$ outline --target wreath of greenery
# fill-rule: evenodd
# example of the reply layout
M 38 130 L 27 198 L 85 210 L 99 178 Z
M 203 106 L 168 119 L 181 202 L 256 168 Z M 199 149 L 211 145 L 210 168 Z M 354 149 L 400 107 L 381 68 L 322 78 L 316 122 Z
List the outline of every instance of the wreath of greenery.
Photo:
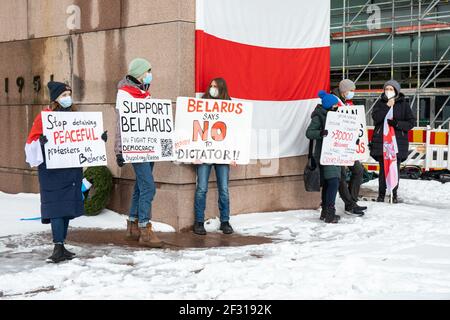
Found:
M 106 206 L 108 202 L 110 197 L 113 184 L 113 179 L 111 171 L 105 166 L 99 166 L 97 167 L 90 167 L 84 171 L 84 176 L 92 185 L 90 190 L 89 190 L 84 202 L 85 215 L 90 216 L 94 216 L 99 214 Z

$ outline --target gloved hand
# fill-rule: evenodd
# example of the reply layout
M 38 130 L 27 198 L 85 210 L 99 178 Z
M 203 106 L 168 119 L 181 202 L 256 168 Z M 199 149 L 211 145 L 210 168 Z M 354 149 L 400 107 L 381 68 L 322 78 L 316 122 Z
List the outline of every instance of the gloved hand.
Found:
M 360 141 L 360 139 L 359 137 L 356 141 L 356 145 L 359 145 Z
M 322 137 L 326 137 L 328 134 L 328 130 L 323 130 L 320 132 L 320 136 Z
M 106 143 L 108 138 L 107 133 L 107 131 L 106 131 L 101 135 L 101 139 Z
M 46 136 L 42 134 L 39 138 L 40 143 L 41 145 L 45 145 L 48 141 L 47 137 Z
M 391 126 L 393 127 L 396 128 L 398 124 L 397 120 L 393 119 L 388 119 L 387 121 L 390 127 Z
M 121 154 L 117 154 L 116 157 L 116 162 L 119 167 L 123 167 L 125 165 L 125 161 L 122 154 L 120 153 Z

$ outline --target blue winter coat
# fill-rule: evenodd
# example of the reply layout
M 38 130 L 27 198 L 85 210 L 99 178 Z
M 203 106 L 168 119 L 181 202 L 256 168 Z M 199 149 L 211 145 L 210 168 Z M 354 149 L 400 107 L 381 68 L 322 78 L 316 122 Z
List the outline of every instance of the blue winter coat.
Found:
M 41 221 L 45 224 L 50 223 L 50 219 L 67 217 L 71 219 L 84 215 L 84 204 L 83 204 L 81 187 L 83 178 L 83 168 L 77 168 L 53 169 L 47 169 L 45 160 L 38 168 L 39 181 L 40 185 L 41 209 Z

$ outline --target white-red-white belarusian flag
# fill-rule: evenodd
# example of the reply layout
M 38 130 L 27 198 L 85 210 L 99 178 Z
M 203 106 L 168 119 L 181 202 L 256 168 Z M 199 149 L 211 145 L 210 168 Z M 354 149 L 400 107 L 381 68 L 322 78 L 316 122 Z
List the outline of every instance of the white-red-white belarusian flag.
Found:
M 393 119 L 393 107 L 391 107 L 386 116 L 384 120 L 383 135 L 383 148 L 384 170 L 387 190 L 392 194 L 393 189 L 398 185 L 398 177 L 397 160 L 398 146 L 396 141 L 395 130 L 393 127 L 389 126 L 388 121 L 389 119 Z
M 318 102 L 318 91 L 330 89 L 330 0 L 307 1 L 291 0 L 197 0 L 196 25 L 196 90 L 198 94 L 204 92 L 212 78 L 222 77 L 226 80 L 230 95 L 234 99 L 248 100 L 253 102 L 253 110 L 252 159 L 267 159 L 307 154 L 308 144 L 305 132 L 310 120 L 310 114 Z

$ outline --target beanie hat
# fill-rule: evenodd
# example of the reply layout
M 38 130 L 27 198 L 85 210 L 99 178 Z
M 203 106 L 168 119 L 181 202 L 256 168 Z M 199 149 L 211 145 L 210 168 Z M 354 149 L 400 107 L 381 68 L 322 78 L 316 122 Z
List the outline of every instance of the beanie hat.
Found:
M 355 83 L 349 79 L 343 79 L 339 84 L 339 89 L 340 93 L 342 93 L 355 90 L 356 88 Z
M 52 101 L 56 101 L 56 100 L 63 92 L 68 91 L 72 91 L 71 87 L 64 83 L 52 81 L 51 81 L 49 82 L 48 82 L 47 86 L 49 90 L 50 96 L 50 100 Z
M 128 68 L 128 75 L 129 75 L 137 79 L 147 72 L 147 71 L 151 69 L 151 65 L 150 62 L 145 59 L 141 58 L 137 58 L 133 60 L 132 60 Z
M 331 94 L 327 94 L 327 92 L 323 90 L 320 90 L 318 94 L 322 101 L 322 107 L 327 110 L 328 110 L 334 105 L 338 104 L 339 100 L 338 99 L 335 95 Z
M 399 83 L 395 80 L 391 80 L 387 81 L 384 85 L 383 89 L 384 89 L 388 86 L 392 86 L 395 90 L 397 95 L 400 93 L 401 87 Z

